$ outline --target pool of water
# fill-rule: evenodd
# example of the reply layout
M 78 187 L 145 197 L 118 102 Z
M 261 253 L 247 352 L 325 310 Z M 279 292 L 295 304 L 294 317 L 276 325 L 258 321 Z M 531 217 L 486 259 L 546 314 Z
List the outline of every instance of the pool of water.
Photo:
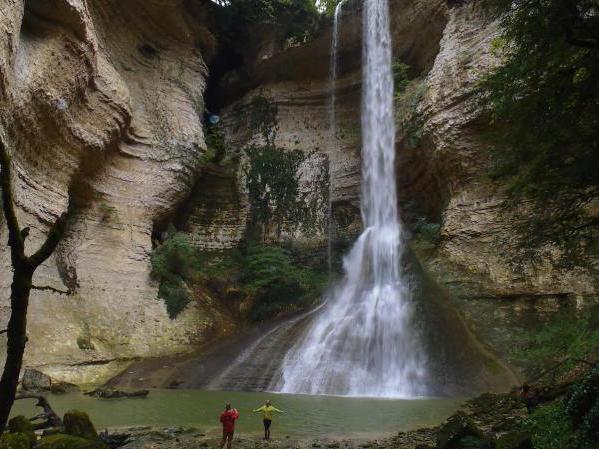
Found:
M 271 399 L 276 407 L 286 412 L 276 416 L 273 425 L 273 436 L 299 438 L 374 438 L 390 435 L 401 431 L 439 424 L 459 408 L 464 398 L 432 398 L 409 400 L 337 397 L 239 392 L 230 392 L 191 390 L 152 390 L 146 399 L 100 399 L 88 397 L 78 393 L 48 396 L 49 401 L 57 413 L 61 415 L 69 409 L 77 409 L 87 412 L 98 429 L 135 426 L 192 426 L 210 435 L 220 433 L 219 415 L 228 400 L 240 411 L 240 418 L 235 429 L 238 435 L 259 435 L 262 430 L 261 414 L 251 412 L 263 403 L 265 399 Z M 20 400 L 15 403 L 12 415 L 23 414 L 30 417 L 40 412 L 34 408 L 35 400 Z

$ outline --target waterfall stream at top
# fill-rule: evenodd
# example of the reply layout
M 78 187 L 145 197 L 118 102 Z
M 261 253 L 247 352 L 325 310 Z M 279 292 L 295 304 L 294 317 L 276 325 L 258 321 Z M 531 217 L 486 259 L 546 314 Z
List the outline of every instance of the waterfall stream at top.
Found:
M 339 27 L 341 18 L 342 6 L 345 0 L 343 0 L 335 7 L 333 26 L 331 46 L 330 73 L 330 87 L 331 91 L 330 110 L 330 125 L 331 147 L 334 146 L 336 139 L 336 95 L 338 68 Z M 329 166 L 329 184 L 328 199 L 327 222 L 327 258 L 329 275 L 332 271 L 332 239 L 333 235 L 332 230 L 332 191 L 331 172 Z
M 307 328 L 306 332 L 288 352 L 283 362 L 280 378 L 272 380 L 271 390 L 290 393 L 327 394 L 384 397 L 413 397 L 426 394 L 426 358 L 419 333 L 413 322 L 412 290 L 401 264 L 405 246 L 404 234 L 398 214 L 395 171 L 394 91 L 392 69 L 392 49 L 388 0 L 365 0 L 363 15 L 362 152 L 362 191 L 361 208 L 364 230 L 343 262 L 345 276 L 326 300 L 325 305 Z

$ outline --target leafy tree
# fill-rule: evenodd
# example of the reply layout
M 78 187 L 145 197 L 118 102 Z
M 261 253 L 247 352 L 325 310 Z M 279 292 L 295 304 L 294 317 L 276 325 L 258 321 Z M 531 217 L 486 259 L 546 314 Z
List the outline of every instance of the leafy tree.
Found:
M 599 216 L 594 208 L 599 197 L 599 0 L 488 0 L 492 10 L 500 15 L 501 35 L 494 43 L 496 52 L 502 59 L 502 64 L 482 82 L 483 101 L 490 106 L 492 131 L 486 136 L 493 142 L 492 177 L 508 181 L 509 200 L 506 204 L 526 213 L 516 224 L 516 228 L 524 237 L 529 256 L 537 255 L 546 243 L 565 249 L 563 261 L 580 261 L 584 255 L 597 250 L 597 231 L 599 227 Z
M 252 40 L 257 30 L 261 27 L 270 27 L 274 36 L 278 36 L 281 41 L 291 38 L 301 42 L 307 40 L 318 28 L 320 21 L 320 16 L 314 0 L 230 0 L 229 5 L 217 10 L 218 16 L 215 23 L 217 32 L 224 43 L 234 48 Z
M 333 15 L 337 6 L 342 0 L 315 0 L 315 4 L 318 10 L 325 14 L 330 16 Z

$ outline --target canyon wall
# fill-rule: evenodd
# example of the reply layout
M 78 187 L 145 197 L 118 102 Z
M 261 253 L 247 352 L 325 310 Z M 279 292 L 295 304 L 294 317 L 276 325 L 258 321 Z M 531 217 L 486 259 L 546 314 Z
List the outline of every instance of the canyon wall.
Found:
M 52 221 L 69 209 L 68 233 L 53 256 L 36 272 L 33 283 L 46 289 L 32 291 L 25 362 L 68 381 L 82 383 L 102 381 L 122 369 L 129 359 L 180 352 L 220 331 L 227 323 L 209 297 L 200 297 L 178 320 L 170 320 L 149 276 L 153 227 L 168 216 L 187 195 L 200 173 L 205 145 L 202 127 L 203 95 L 207 73 L 206 59 L 214 47 L 213 36 L 199 24 L 202 11 L 189 9 L 186 2 L 138 1 L 131 2 L 80 0 L 10 0 L 0 5 L 0 124 L 14 160 L 14 194 L 21 226 L 31 228 L 26 251 L 34 251 L 41 243 Z M 10 259 L 7 247 L 0 247 L 0 322 L 5 325 L 9 312 Z M 7 241 L 6 229 L 0 228 L 0 240 Z
M 220 302 L 200 290 L 183 314 L 171 321 L 150 277 L 150 251 L 166 223 L 173 222 L 202 249 L 219 250 L 238 246 L 246 236 L 252 209 L 246 179 L 251 147 L 261 147 L 269 137 L 277 151 L 301 153 L 298 194 L 313 207 L 313 214 L 263 231 L 265 240 L 294 242 L 322 256 L 327 245 L 330 195 L 334 260 L 336 264 L 360 230 L 360 138 L 361 22 L 360 1 L 347 1 L 341 19 L 336 135 L 331 134 L 329 62 L 330 28 L 308 43 L 277 52 L 267 45 L 256 64 L 229 75 L 215 88 L 227 150 L 221 161 L 208 154 L 202 125 L 208 64 L 215 47 L 214 37 L 203 27 L 205 11 L 195 3 L 179 0 L 170 6 L 159 0 L 129 2 L 126 7 L 116 0 L 6 0 L 0 7 L 0 129 L 12 152 L 15 166 L 14 188 L 21 225 L 31 227 L 28 252 L 38 247 L 54 218 L 68 209 L 70 216 L 67 235 L 52 258 L 35 273 L 34 284 L 49 288 L 32 291 L 26 363 L 64 380 L 80 383 L 101 382 L 126 367 L 131 360 L 189 351 L 236 328 Z M 584 269 L 557 269 L 550 257 L 535 265 L 514 266 L 510 257 L 520 250 L 501 205 L 502 187 L 486 177 L 486 149 L 479 137 L 483 117 L 474 93 L 478 81 L 496 62 L 489 51 L 498 26 L 475 1 L 455 3 L 442 0 L 391 0 L 395 59 L 408 65 L 409 86 L 398 97 L 397 167 L 401 210 L 412 235 L 411 248 L 429 277 L 446 292 L 481 340 L 500 353 L 507 343 L 484 331 L 501 325 L 525 305 L 549 310 L 548 301 L 576 301 L 581 304 L 597 293 L 597 281 Z M 10 260 L 6 246 L 0 249 L 0 328 L 9 314 Z M 262 100 L 277 111 L 266 137 L 255 118 Z M 6 230 L 0 226 L 0 240 L 6 241 Z M 493 311 L 496 322 L 489 322 L 488 309 Z
M 479 81 L 499 62 L 491 53 L 492 42 L 499 32 L 496 20 L 488 15 L 480 1 L 458 2 L 391 1 L 395 60 L 407 65 L 408 87 L 397 95 L 397 175 L 402 215 L 412 232 L 410 246 L 429 277 L 447 293 L 447 297 L 472 330 L 489 349 L 509 359 L 510 337 L 527 328 L 549 322 L 564 308 L 582 313 L 596 303 L 598 284 L 591 270 L 584 267 L 560 268 L 556 251 L 548 248 L 544 259 L 515 263 L 513 258 L 524 250 L 512 226 L 515 215 L 526 211 L 508 211 L 503 208 L 504 186 L 489 179 L 487 146 L 482 137 L 486 120 L 477 92 Z M 277 105 L 277 145 L 282 149 L 322 153 L 331 182 L 333 252 L 337 267 L 348 246 L 360 231 L 360 103 L 361 11 L 360 2 L 349 1 L 344 4 L 340 25 L 339 48 L 339 76 L 336 87 L 336 134 L 332 137 L 330 118 L 331 85 L 328 72 L 331 35 L 327 33 L 304 46 L 269 55 L 243 79 L 232 77 L 221 85 L 221 99 L 230 105 L 223 110 L 231 137 L 239 148 L 256 136 L 239 131 L 239 116 L 231 113 L 259 94 Z M 315 229 L 311 235 L 313 246 L 321 243 L 327 229 Z

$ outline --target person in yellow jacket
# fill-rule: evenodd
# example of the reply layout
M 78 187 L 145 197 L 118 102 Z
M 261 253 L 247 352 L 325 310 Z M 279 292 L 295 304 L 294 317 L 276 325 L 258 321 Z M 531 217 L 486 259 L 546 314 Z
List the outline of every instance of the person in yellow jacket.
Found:
M 265 432 L 264 440 L 270 440 L 270 429 L 272 422 L 273 417 L 273 413 L 284 413 L 283 411 L 278 409 L 273 406 L 270 400 L 267 400 L 263 406 L 252 411 L 255 412 L 263 412 L 264 433 Z

